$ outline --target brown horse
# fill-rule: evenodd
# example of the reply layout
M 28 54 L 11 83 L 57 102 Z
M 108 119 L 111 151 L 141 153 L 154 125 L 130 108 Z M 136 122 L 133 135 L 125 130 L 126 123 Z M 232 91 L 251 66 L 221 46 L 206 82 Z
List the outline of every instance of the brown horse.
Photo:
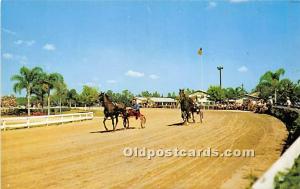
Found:
M 126 106 L 122 103 L 114 103 L 109 99 L 108 95 L 102 92 L 101 94 L 100 92 L 99 99 L 100 103 L 104 106 L 104 117 L 105 115 L 103 122 L 104 126 L 107 132 L 108 130 L 105 123 L 106 121 L 109 117 L 111 118 L 113 127 L 113 131 L 115 131 L 116 128 L 118 123 L 118 118 L 121 113 L 123 116 L 123 118 L 125 114 L 126 116 Z M 116 119 L 116 124 L 114 123 L 114 119 Z M 126 125 L 124 125 L 124 126 L 126 130 Z
M 202 124 L 203 114 L 203 113 L 200 108 L 193 100 L 192 98 L 186 96 L 183 89 L 180 89 L 179 91 L 181 114 L 182 118 L 184 122 L 184 123 L 188 124 L 189 120 L 189 119 L 192 115 L 192 119 L 195 124 L 194 113 L 196 113 L 200 115 L 200 121 Z
M 128 109 L 126 112 L 126 114 L 123 114 L 123 123 L 125 128 L 129 128 L 129 118 L 131 117 L 135 117 L 137 120 L 139 117 L 140 121 L 140 128 L 145 128 L 146 121 L 146 117 L 142 114 L 141 113 L 136 111 L 132 109 Z

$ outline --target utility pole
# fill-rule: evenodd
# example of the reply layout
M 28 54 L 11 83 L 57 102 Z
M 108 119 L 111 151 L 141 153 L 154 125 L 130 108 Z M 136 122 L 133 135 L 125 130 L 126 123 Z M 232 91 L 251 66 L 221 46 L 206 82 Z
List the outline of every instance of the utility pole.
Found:
M 217 68 L 219 71 L 220 87 L 221 89 L 222 87 L 222 72 L 223 66 L 218 66 Z

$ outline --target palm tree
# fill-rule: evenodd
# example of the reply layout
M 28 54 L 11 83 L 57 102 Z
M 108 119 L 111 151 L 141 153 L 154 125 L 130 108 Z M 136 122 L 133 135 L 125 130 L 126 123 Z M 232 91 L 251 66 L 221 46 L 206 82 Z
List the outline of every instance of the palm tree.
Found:
M 263 84 L 270 85 L 272 89 L 274 92 L 275 104 L 277 101 L 277 93 L 278 87 L 280 80 L 280 78 L 283 74 L 284 76 L 285 71 L 282 67 L 274 72 L 270 71 L 266 72 L 265 74 L 261 76 L 259 85 L 260 84 Z
M 57 87 L 59 83 L 63 82 L 63 80 L 64 80 L 62 75 L 58 73 L 52 73 L 50 74 L 45 74 L 44 76 L 44 80 L 43 78 L 44 83 L 47 93 L 47 101 L 48 111 L 48 115 L 50 115 L 50 98 L 51 90 L 52 90 Z
M 27 108 L 28 116 L 30 116 L 30 101 L 32 90 L 33 85 L 34 87 L 34 83 L 36 83 L 38 76 L 39 75 L 43 72 L 42 68 L 38 67 L 31 69 L 28 68 L 23 66 L 20 70 L 20 74 L 13 75 L 11 78 L 12 81 L 16 81 L 13 86 L 13 89 L 15 93 L 21 93 L 21 92 L 24 88 L 26 91 L 27 104 Z
M 39 73 L 38 78 L 36 84 L 34 85 L 32 89 L 32 93 L 34 93 L 37 97 L 40 102 L 42 107 L 42 111 L 44 111 L 44 97 L 47 93 L 47 83 L 46 85 L 45 81 L 47 74 L 44 72 L 40 74 Z
M 76 90 L 74 89 L 72 89 L 68 91 L 67 96 L 67 100 L 68 98 L 70 109 L 72 105 L 72 101 L 74 101 L 75 102 L 75 106 L 76 108 L 76 99 L 78 95 Z
M 67 85 L 62 81 L 58 82 L 55 86 L 56 92 L 56 94 L 59 98 L 60 113 L 61 115 L 62 109 L 62 100 L 63 96 L 65 99 L 67 96 L 68 91 L 67 89 Z

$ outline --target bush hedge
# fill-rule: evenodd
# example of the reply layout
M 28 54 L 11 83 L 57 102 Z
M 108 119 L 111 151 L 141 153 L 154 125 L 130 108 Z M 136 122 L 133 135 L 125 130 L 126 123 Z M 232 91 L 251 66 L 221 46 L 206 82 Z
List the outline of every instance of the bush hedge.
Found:
M 27 109 L 23 108 L 12 108 L 10 109 L 2 109 L 1 111 L 1 115 L 8 115 L 23 116 L 27 116 Z M 31 113 L 33 114 L 37 113 L 43 115 L 41 114 L 47 115 L 48 111 L 49 110 L 45 109 L 42 112 L 42 109 L 31 109 Z M 59 114 L 60 113 L 60 109 L 58 108 L 51 108 L 50 111 L 51 115 Z M 72 109 L 68 107 L 63 107 L 62 110 L 62 112 L 69 111 Z
M 278 118 L 284 122 L 289 133 L 289 134 L 284 147 L 283 152 L 300 136 L 300 111 L 299 109 L 283 107 L 273 107 L 271 113 L 274 116 Z
M 294 164 L 293 167 L 286 172 L 280 172 L 276 175 L 275 180 L 275 189 L 299 189 L 300 187 L 300 157 L 299 155 L 297 159 L 296 159 Z

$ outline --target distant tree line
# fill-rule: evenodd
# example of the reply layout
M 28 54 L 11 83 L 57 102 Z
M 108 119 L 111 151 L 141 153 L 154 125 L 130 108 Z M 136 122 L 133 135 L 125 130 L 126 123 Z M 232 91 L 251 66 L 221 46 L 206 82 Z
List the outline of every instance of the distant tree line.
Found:
M 26 97 L 20 97 L 16 98 L 17 105 L 26 106 L 28 115 L 30 115 L 30 107 L 34 106 L 32 105 L 41 106 L 42 111 L 46 105 L 49 113 L 50 115 L 50 106 L 57 106 L 61 107 L 64 105 L 70 106 L 82 105 L 89 106 L 95 103 L 98 99 L 98 89 L 93 87 L 83 86 L 82 92 L 79 95 L 75 89 L 68 89 L 66 84 L 62 75 L 58 73 L 48 73 L 44 71 L 41 67 L 36 67 L 31 69 L 23 66 L 20 70 L 19 74 L 14 75 L 10 78 L 14 82 L 13 89 L 15 93 L 21 93 L 21 91 L 26 91 Z
M 47 105 L 48 114 L 50 114 L 50 106 L 70 106 L 91 106 L 99 104 L 98 98 L 100 92 L 98 88 L 84 85 L 82 90 L 79 94 L 75 89 L 68 89 L 66 84 L 62 75 L 58 73 L 48 73 L 39 67 L 32 68 L 22 67 L 18 74 L 12 76 L 11 79 L 14 82 L 13 89 L 15 93 L 21 93 L 21 91 L 26 91 L 26 97 L 17 97 L 10 96 L 2 97 L 5 103 L 2 103 L 2 107 L 7 106 L 13 106 L 16 104 L 20 106 L 26 106 L 28 115 L 30 115 L 30 108 L 34 105 L 39 106 L 43 109 Z M 271 97 L 277 101 L 277 103 L 282 104 L 286 102 L 287 97 L 289 97 L 293 103 L 299 103 L 300 95 L 300 80 L 297 82 L 293 82 L 287 78 L 281 79 L 285 72 L 284 69 L 279 69 L 274 72 L 268 71 L 260 77 L 258 85 L 251 91 L 260 93 L 258 97 L 266 100 Z M 218 86 L 210 86 L 207 92 L 211 101 L 221 102 L 232 99 L 235 100 L 243 97 L 248 92 L 242 87 L 230 88 L 221 88 Z M 106 92 L 114 102 L 122 102 L 128 106 L 130 106 L 132 100 L 135 95 L 128 90 L 124 90 L 121 92 L 115 92 L 108 90 Z M 143 91 L 136 96 L 143 97 L 165 97 L 157 91 L 151 92 L 147 91 Z M 178 99 L 178 92 L 169 92 L 166 97 Z M 194 90 L 188 88 L 185 90 L 187 95 L 194 93 Z
M 99 105 L 99 101 L 98 99 L 100 91 L 98 88 L 84 85 L 81 92 L 79 93 L 74 89 L 69 89 L 64 81 L 64 77 L 58 73 L 46 73 L 43 69 L 39 67 L 35 67 L 31 69 L 25 66 L 20 69 L 18 74 L 12 76 L 11 79 L 14 82 L 13 87 L 14 92 L 19 94 L 24 90 L 26 94 L 26 97 L 3 96 L 2 99 L 6 103 L 2 103 L 2 107 L 26 106 L 27 110 L 27 114 L 30 115 L 30 109 L 34 106 L 43 110 L 47 107 L 47 113 L 50 114 L 51 112 L 51 107 L 56 106 L 60 106 L 60 113 L 62 110 L 62 106 L 76 107 L 77 106 L 90 106 Z M 110 96 L 112 101 L 117 102 L 121 102 L 129 106 L 131 105 L 131 102 L 135 95 L 128 90 L 124 90 L 121 92 L 114 92 L 109 90 L 105 92 Z M 156 91 L 152 93 L 148 91 L 143 91 L 137 96 L 150 97 L 163 97 L 163 95 Z M 176 93 L 174 92 L 168 94 L 168 97 L 176 98 Z
M 295 104 L 300 102 L 300 80 L 294 82 L 287 78 L 281 79 L 285 72 L 282 68 L 275 71 L 268 71 L 261 76 L 257 85 L 252 91 L 252 93 L 257 92 L 260 99 L 268 100 L 270 98 L 274 99 L 275 103 L 280 104 L 285 104 L 289 97 L 291 101 L 294 105 Z M 221 102 L 231 99 L 238 99 L 243 97 L 248 92 L 242 88 L 244 87 L 230 88 L 222 88 L 222 89 L 218 86 L 210 86 L 207 92 L 210 100 L 214 101 Z
M 165 97 L 162 93 L 161 95 L 160 93 L 156 91 L 152 92 L 152 93 L 146 90 L 147 91 L 142 91 L 141 93 L 136 96 L 141 97 L 147 97 L 145 98 L 154 97 Z M 178 92 L 169 92 L 166 97 L 170 98 L 177 99 L 178 97 Z M 195 90 L 187 88 L 186 90 L 185 88 L 185 92 L 188 96 L 189 95 L 195 92 Z
M 285 70 L 281 68 L 273 72 L 269 71 L 264 74 L 260 77 L 259 83 L 253 91 L 254 92 L 259 92 L 259 97 L 263 99 L 267 99 L 270 97 L 274 98 L 276 103 L 281 104 L 285 104 L 287 100 L 289 97 L 291 101 L 294 105 L 295 104 L 300 102 L 300 79 L 296 82 L 291 81 L 290 79 L 286 78 L 281 79 L 281 77 L 285 74 Z
M 233 87 L 225 88 L 220 88 L 220 86 L 210 86 L 207 92 L 209 96 L 209 100 L 216 102 L 223 102 L 229 100 L 235 100 L 244 97 L 245 94 L 247 94 L 247 91 L 241 87 L 231 88 Z

